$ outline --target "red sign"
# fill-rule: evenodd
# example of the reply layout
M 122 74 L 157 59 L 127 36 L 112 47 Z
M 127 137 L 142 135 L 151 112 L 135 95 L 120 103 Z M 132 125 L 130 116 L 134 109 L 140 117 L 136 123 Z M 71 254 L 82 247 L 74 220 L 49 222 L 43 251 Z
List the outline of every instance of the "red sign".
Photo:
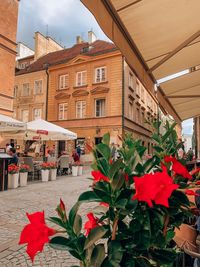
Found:
M 40 140 L 42 138 L 39 136 L 33 136 L 32 139 L 35 140 Z
M 40 134 L 48 135 L 48 131 L 44 130 L 37 130 L 37 133 Z

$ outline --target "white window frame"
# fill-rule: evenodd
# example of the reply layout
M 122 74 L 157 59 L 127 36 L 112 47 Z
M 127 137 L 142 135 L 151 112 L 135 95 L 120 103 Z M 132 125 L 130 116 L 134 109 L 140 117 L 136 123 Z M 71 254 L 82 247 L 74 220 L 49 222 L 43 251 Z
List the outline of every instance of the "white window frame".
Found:
M 34 108 L 33 111 L 33 120 L 40 119 L 42 118 L 42 109 L 40 108 Z M 36 117 L 36 111 L 41 111 L 39 113 L 41 114 L 39 116 L 37 115 Z
M 67 110 L 67 114 L 68 112 L 68 103 L 64 102 L 66 103 L 59 103 L 58 106 L 58 120 L 67 120 L 67 116 L 68 117 L 67 115 L 65 119 L 65 106 Z M 62 105 L 62 114 L 59 112 L 61 112 L 61 108 L 60 108 Z
M 81 119 L 86 117 L 86 101 L 84 100 L 79 100 L 81 101 L 77 101 L 76 104 L 76 117 L 77 119 Z M 78 110 L 79 109 L 78 105 L 80 105 L 80 114 Z
M 102 66 L 102 67 L 95 68 L 95 83 L 97 83 L 106 82 L 107 78 L 107 67 L 106 66 Z M 99 78 L 97 76 L 97 72 L 100 71 Z M 104 68 L 104 77 L 103 79 L 103 74 L 102 76 L 103 72 L 102 71 Z
M 22 96 L 26 96 L 24 97 L 29 96 L 30 96 L 30 84 L 28 83 L 24 83 L 22 86 Z M 24 89 L 26 89 L 28 88 L 28 92 L 27 94 L 23 93 L 25 92 Z M 29 86 L 26 88 L 23 86 L 27 85 Z
M 29 109 L 24 109 L 22 110 L 21 111 L 21 118 L 23 122 L 28 122 L 29 120 Z M 23 117 L 25 110 L 27 113 L 27 120 L 24 120 L 24 115 Z
M 43 80 L 41 79 L 37 80 L 35 80 L 34 83 L 34 95 L 38 95 L 42 94 L 43 90 Z M 36 84 L 37 82 L 41 82 L 41 87 L 39 91 L 38 93 L 38 89 L 39 87 L 36 88 Z
M 66 74 L 60 75 L 59 78 L 59 90 L 63 90 L 69 87 L 69 75 L 67 72 Z
M 105 117 L 106 115 L 106 99 L 104 98 L 98 98 L 100 99 L 95 99 L 95 117 L 98 117 L 96 118 L 101 117 Z M 102 111 L 100 116 L 97 116 L 97 101 L 104 101 L 104 113 L 102 116 Z
M 85 86 L 87 83 L 87 71 L 86 70 L 82 71 L 76 72 L 76 87 Z M 80 83 L 79 80 L 79 74 L 80 76 Z M 85 82 L 84 79 L 84 74 L 85 76 Z

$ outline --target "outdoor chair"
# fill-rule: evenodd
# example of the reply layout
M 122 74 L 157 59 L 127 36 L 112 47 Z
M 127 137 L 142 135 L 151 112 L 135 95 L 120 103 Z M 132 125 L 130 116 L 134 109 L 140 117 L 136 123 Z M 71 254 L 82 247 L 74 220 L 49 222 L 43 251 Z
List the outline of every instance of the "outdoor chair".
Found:
M 59 159 L 59 163 L 58 161 L 59 167 L 60 175 L 69 174 L 70 169 L 69 160 L 69 156 L 65 155 L 67 156 L 61 156 Z
M 183 267 L 192 266 L 186 264 L 186 255 L 190 256 L 193 259 L 197 259 L 196 262 L 196 266 L 200 266 L 197 264 L 200 264 L 200 256 L 198 243 L 196 242 L 197 240 L 198 233 L 195 228 L 191 226 L 186 224 L 182 224 L 180 227 L 180 229 L 176 229 L 175 231 L 175 235 L 174 240 L 177 246 L 178 247 L 183 251 L 182 264 Z
M 47 157 L 47 162 L 56 162 L 56 157 Z

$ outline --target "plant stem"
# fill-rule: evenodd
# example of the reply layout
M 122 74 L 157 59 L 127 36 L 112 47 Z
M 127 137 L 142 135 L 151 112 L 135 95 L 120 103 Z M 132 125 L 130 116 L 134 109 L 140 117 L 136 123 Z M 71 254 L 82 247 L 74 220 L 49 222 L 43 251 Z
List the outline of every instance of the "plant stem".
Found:
M 170 219 L 169 215 L 166 215 L 165 218 L 163 231 L 164 238 L 166 236 L 167 232 L 167 228 L 169 223 L 169 219 Z
M 113 227 L 111 240 L 115 240 L 116 238 L 116 234 L 118 222 L 118 217 L 116 214 L 116 216 L 113 223 Z

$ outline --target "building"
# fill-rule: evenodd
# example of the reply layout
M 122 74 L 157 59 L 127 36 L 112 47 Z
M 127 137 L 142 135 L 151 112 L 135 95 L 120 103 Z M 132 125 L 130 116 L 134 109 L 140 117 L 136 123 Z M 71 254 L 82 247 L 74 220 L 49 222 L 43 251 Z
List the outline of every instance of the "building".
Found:
M 48 65 L 48 59 L 45 58 L 45 55 L 55 51 L 58 51 L 64 48 L 51 38 L 43 36 L 40 32 L 36 32 L 34 37 L 35 41 L 35 52 L 23 44 L 21 42 L 19 46 L 21 53 L 19 53 L 17 61 L 17 65 L 18 71 L 16 71 L 15 79 L 14 94 L 14 117 L 25 122 L 40 118 L 45 119 L 47 114 L 46 105 L 47 89 L 48 71 L 47 73 Z
M 1 72 L 0 79 L 0 113 L 5 115 L 12 116 L 13 114 L 13 101 L 15 69 L 15 59 L 17 54 L 16 49 L 17 44 L 16 43 L 17 22 L 18 16 L 18 10 L 19 0 L 5 0 L 1 1 L 0 8 L 0 59 L 1 57 L 0 64 L 0 74 Z
M 185 152 L 187 153 L 191 147 L 192 148 L 193 148 L 192 139 L 192 134 L 184 134 L 183 137 Z
M 60 52 L 56 52 L 53 56 L 57 56 L 57 63 L 50 64 L 49 71 L 48 117 L 48 121 L 52 122 L 77 133 L 78 137 L 75 144 L 70 143 L 68 149 L 69 151 L 77 145 L 81 145 L 84 151 L 86 143 L 91 145 L 99 143 L 106 132 L 110 132 L 111 138 L 111 142 L 116 144 L 120 142 L 118 136 L 125 132 L 131 132 L 134 136 L 142 139 L 143 143 L 147 145 L 148 149 L 148 154 L 152 152 L 151 128 L 144 120 L 150 121 L 157 117 L 157 110 L 158 108 L 155 96 L 148 93 L 126 62 L 118 49 L 111 43 L 94 39 L 91 32 L 89 32 L 88 42 L 83 42 L 77 37 L 77 44 L 70 49 Z M 65 144 L 60 144 L 59 148 L 65 149 Z M 93 42 L 89 43 L 92 38 Z M 83 152 L 87 153 L 87 150 Z

